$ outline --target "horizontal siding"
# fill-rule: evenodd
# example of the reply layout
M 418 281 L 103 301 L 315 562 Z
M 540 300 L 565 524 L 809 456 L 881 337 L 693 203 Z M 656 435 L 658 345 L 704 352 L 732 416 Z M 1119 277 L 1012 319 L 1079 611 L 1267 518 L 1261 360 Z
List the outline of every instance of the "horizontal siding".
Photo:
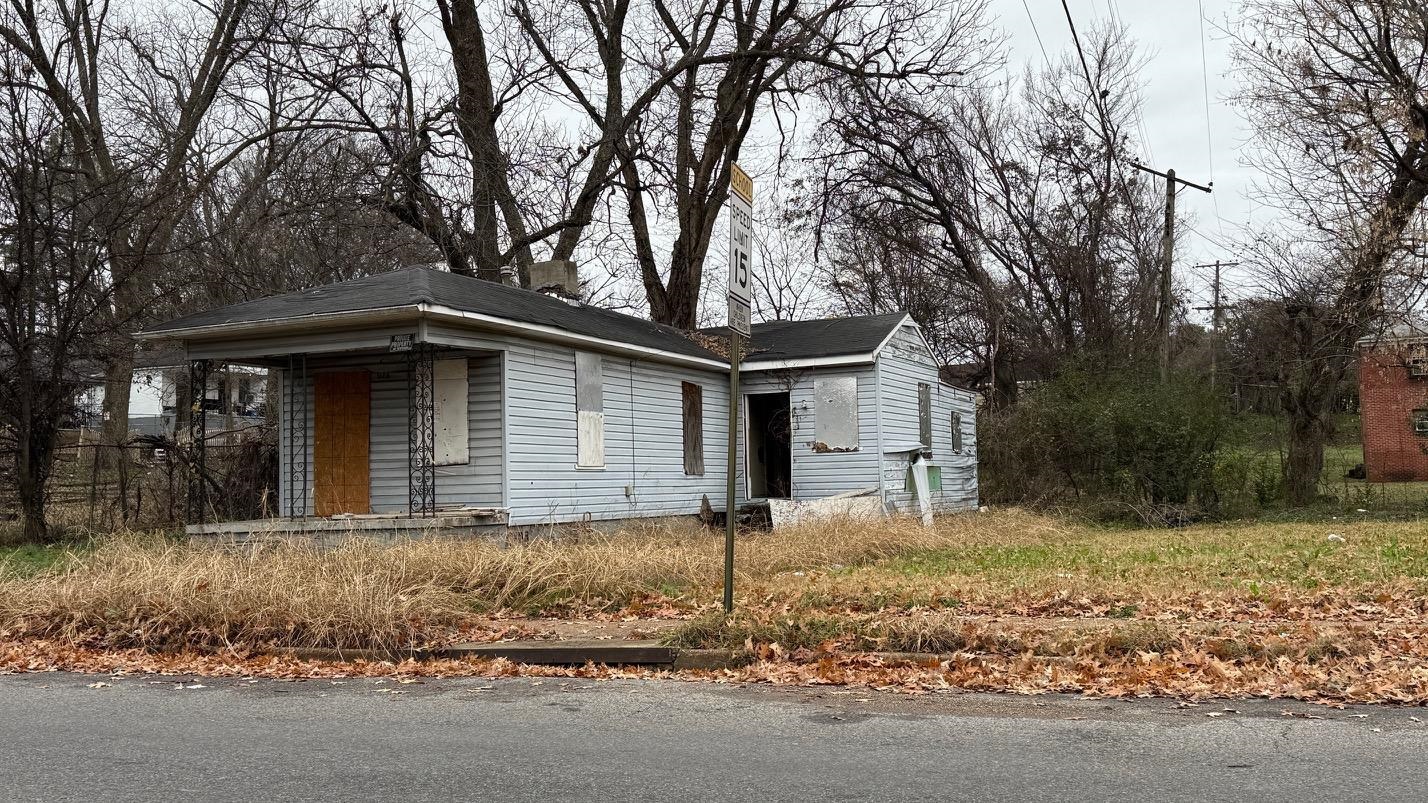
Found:
M 975 406 L 971 394 L 939 381 L 936 363 L 914 327 L 904 326 L 894 337 L 879 358 L 883 449 L 919 442 L 918 384 L 925 383 L 931 386 L 932 457 L 928 465 L 940 467 L 942 476 L 942 492 L 932 491 L 934 510 L 947 511 L 975 508 L 978 503 L 975 418 Z M 886 454 L 884 463 L 885 497 L 891 511 L 918 514 L 915 492 L 903 490 L 909 461 L 905 455 Z M 959 454 L 952 451 L 951 415 L 955 411 L 962 412 L 963 449 Z
M 576 468 L 575 348 L 431 324 L 425 337 L 470 358 L 470 465 L 438 467 L 438 503 L 508 507 L 512 525 L 698 513 L 704 495 L 717 510 L 723 508 L 728 403 L 726 374 L 607 355 L 603 357 L 606 466 L 602 469 Z M 936 496 L 937 509 L 950 510 L 977 505 L 975 419 L 971 395 L 939 383 L 935 366 L 913 328 L 896 335 L 875 369 L 869 366 L 744 374 L 743 393 L 790 391 L 792 411 L 792 490 L 795 499 L 811 499 L 878 486 L 881 472 L 890 506 L 902 511 L 915 508 L 912 495 L 902 491 L 906 462 L 880 452 L 888 445 L 918 440 L 917 382 L 928 382 L 933 388 L 934 465 L 942 467 L 944 491 Z M 309 462 L 311 466 L 311 374 L 324 369 L 364 366 L 373 371 L 372 444 L 373 510 L 396 513 L 406 509 L 406 365 L 401 355 L 369 354 L 309 358 L 306 397 Z M 858 381 L 859 450 L 852 452 L 815 453 L 815 378 L 853 375 Z M 681 381 L 703 387 L 704 475 L 687 477 L 683 471 Z M 963 412 L 965 449 L 961 455 L 950 455 L 949 417 L 954 408 Z M 280 502 L 287 503 L 286 429 L 281 428 Z M 736 494 L 742 502 L 746 491 L 744 439 L 740 437 Z M 289 402 L 285 388 L 282 407 L 286 418 Z
M 791 405 L 792 497 L 800 501 L 878 487 L 877 386 L 872 366 L 851 368 L 845 367 L 742 374 L 742 395 L 776 392 L 789 392 Z M 851 452 L 817 452 L 813 449 L 816 427 L 815 378 L 840 377 L 856 377 L 858 389 L 859 450 Z M 741 500 L 747 494 L 745 437 L 740 437 L 737 494 Z M 748 422 L 741 417 L 741 433 Z
M 512 525 L 545 523 L 698 513 L 704 494 L 716 508 L 723 504 L 724 474 L 722 423 L 727 415 L 727 379 L 717 374 L 610 356 L 603 357 L 603 403 L 605 422 L 605 468 L 576 468 L 575 349 L 533 343 L 511 344 L 507 359 L 510 507 Z M 686 476 L 683 469 L 681 382 L 691 381 L 704 387 L 705 475 Z

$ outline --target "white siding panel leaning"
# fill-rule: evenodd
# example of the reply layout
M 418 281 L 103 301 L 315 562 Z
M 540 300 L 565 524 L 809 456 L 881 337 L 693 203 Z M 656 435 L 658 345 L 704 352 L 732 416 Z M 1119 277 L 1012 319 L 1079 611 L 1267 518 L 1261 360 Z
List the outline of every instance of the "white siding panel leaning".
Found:
M 601 354 L 577 351 L 576 356 L 577 458 L 577 466 L 583 468 L 597 468 L 605 466 L 605 423 L 603 397 L 603 367 Z
M 436 360 L 434 366 L 435 458 L 437 466 L 463 465 L 469 463 L 468 362 L 466 358 Z
M 843 451 L 856 451 L 859 447 L 858 407 L 859 403 L 857 378 L 853 376 L 816 377 L 814 383 L 815 405 L 815 439 L 814 450 L 820 452 Z

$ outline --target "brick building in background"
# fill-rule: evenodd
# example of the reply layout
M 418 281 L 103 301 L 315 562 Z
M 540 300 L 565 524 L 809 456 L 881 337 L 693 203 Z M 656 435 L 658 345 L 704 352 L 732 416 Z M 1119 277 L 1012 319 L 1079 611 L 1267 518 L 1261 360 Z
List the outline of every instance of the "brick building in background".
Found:
M 1360 339 L 1358 373 L 1364 465 L 1367 481 L 1375 482 L 1428 481 L 1428 331 L 1408 325 L 1399 325 L 1384 335 Z

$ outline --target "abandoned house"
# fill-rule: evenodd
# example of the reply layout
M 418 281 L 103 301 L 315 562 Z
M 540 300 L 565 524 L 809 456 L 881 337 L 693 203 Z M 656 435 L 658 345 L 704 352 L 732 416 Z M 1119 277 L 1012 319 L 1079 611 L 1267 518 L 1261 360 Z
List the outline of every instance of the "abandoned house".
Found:
M 1400 324 L 1381 334 L 1359 340 L 1358 380 L 1365 478 L 1372 482 L 1428 481 L 1428 332 L 1410 324 Z
M 269 369 L 279 395 L 280 478 L 274 519 L 255 522 L 205 523 L 204 485 L 196 485 L 194 533 L 301 532 L 346 529 L 392 532 L 497 528 L 694 514 L 724 506 L 729 388 L 727 340 L 708 333 L 692 333 L 550 295 L 421 266 L 248 302 L 173 320 L 140 333 L 140 339 L 176 341 L 185 349 L 196 383 L 222 363 Z M 973 394 L 939 381 L 936 363 L 912 319 L 897 314 L 756 325 L 741 369 L 743 407 L 737 467 L 737 502 L 781 498 L 805 500 L 858 492 L 880 497 L 887 512 L 921 513 L 975 508 L 977 497 Z M 537 286 L 573 288 L 576 277 L 570 263 L 546 263 L 553 274 Z

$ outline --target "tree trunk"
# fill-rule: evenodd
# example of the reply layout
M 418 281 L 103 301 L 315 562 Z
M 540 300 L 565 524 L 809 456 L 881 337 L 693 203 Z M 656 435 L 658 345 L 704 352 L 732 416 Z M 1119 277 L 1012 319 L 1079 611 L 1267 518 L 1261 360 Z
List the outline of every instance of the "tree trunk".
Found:
M 1290 503 L 1297 506 L 1310 504 L 1318 498 L 1318 490 L 1324 464 L 1324 449 L 1329 433 L 1322 415 L 1290 413 L 1288 455 L 1284 470 L 1285 497 Z
M 992 410 L 1007 409 L 1016 403 L 1018 392 L 1016 370 L 1010 351 L 999 347 L 992 355 L 991 366 L 991 393 L 988 402 Z
M 55 450 L 58 440 L 58 423 L 56 410 L 35 410 L 33 398 L 27 397 L 22 403 L 20 430 L 17 434 L 19 445 L 16 455 L 17 483 L 22 519 L 22 539 L 28 542 L 42 543 L 48 540 L 49 533 L 45 507 L 48 481 L 53 464 Z

